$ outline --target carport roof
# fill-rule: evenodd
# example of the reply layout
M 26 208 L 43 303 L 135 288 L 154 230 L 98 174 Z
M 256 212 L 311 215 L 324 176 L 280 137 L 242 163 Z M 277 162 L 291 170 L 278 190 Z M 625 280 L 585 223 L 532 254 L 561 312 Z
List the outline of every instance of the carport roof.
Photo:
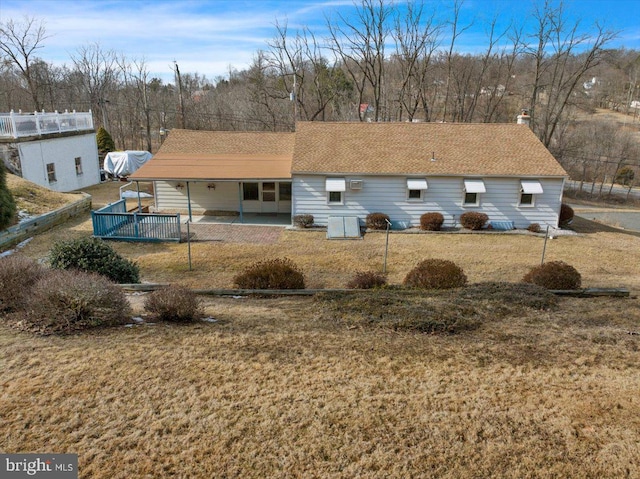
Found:
M 219 180 L 273 179 L 290 179 L 294 137 L 295 133 L 201 131 L 183 130 L 172 130 L 160 149 L 154 157 L 128 178 L 135 180 L 192 180 L 196 181 Z

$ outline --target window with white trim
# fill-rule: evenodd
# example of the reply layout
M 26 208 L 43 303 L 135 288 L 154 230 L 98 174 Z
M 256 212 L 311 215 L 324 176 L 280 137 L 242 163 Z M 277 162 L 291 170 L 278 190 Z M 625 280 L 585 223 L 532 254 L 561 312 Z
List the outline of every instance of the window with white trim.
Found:
M 346 190 L 346 182 L 345 178 L 326 178 L 325 184 L 325 188 L 327 195 L 327 203 L 331 205 L 334 204 L 344 204 L 344 193 Z
M 486 192 L 486 188 L 483 179 L 464 179 L 464 187 L 463 206 L 479 206 L 480 202 L 480 194 Z
M 82 165 L 82 161 L 81 157 L 75 157 L 75 166 L 76 174 L 77 176 L 81 176 L 83 174 Z
M 413 201 L 415 202 L 423 200 L 423 196 L 428 187 L 426 179 L 422 178 L 407 178 L 407 201 Z
M 49 163 L 46 165 L 47 175 L 49 183 L 52 183 L 57 181 L 56 179 L 55 164 L 53 163 Z
M 543 193 L 543 189 L 541 183 L 536 180 L 521 180 L 520 183 L 521 183 L 519 203 L 519 207 L 531 207 L 535 206 L 535 196 Z

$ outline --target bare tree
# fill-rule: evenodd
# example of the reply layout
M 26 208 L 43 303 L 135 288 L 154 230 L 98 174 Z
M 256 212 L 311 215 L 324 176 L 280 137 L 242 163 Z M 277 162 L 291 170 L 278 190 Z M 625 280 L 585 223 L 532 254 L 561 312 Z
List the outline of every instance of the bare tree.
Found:
M 39 94 L 39 87 L 34 66 L 36 62 L 36 52 L 43 47 L 43 42 L 48 38 L 43 21 L 30 17 L 24 17 L 23 22 L 16 22 L 11 19 L 0 25 L 0 49 L 6 61 L 15 66 L 19 71 L 26 84 L 25 89 L 29 91 L 35 110 L 40 110 L 42 106 Z

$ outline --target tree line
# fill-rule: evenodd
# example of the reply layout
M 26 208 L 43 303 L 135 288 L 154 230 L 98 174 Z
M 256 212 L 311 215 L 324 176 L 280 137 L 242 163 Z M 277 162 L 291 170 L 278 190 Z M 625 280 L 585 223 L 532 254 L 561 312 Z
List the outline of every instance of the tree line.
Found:
M 573 175 L 586 181 L 616 175 L 616 165 L 637 167 L 638 157 L 631 140 L 625 148 L 616 140 L 607 150 L 593 138 L 612 136 L 606 126 L 586 120 L 586 114 L 597 108 L 609 108 L 628 114 L 638 93 L 639 51 L 609 47 L 617 33 L 598 25 L 584 27 L 577 21 L 571 21 L 561 2 L 541 1 L 534 6 L 528 24 L 514 22 L 505 29 L 499 29 L 497 17 L 484 23 L 484 48 L 477 53 L 463 53 L 461 46 L 472 25 L 461 20 L 462 0 L 454 0 L 446 13 L 418 0 L 400 5 L 383 0 L 355 0 L 354 15 L 327 17 L 324 37 L 307 28 L 291 31 L 286 23 L 276 23 L 272 41 L 254 55 L 252 63 L 244 70 L 229 69 L 228 75 L 211 80 L 196 72 L 181 73 L 175 62 L 173 84 L 152 77 L 145 60 L 128 58 L 124 53 L 105 49 L 98 43 L 80 46 L 70 57 L 70 65 L 55 66 L 39 56 L 48 38 L 43 21 L 34 18 L 10 19 L 0 25 L 0 50 L 4 60 L 0 69 L 0 111 L 66 110 L 93 111 L 95 124 L 109 130 L 118 148 L 156 150 L 170 128 L 227 130 L 292 131 L 296 121 L 356 121 L 513 122 L 522 108 L 528 110 L 532 130 Z

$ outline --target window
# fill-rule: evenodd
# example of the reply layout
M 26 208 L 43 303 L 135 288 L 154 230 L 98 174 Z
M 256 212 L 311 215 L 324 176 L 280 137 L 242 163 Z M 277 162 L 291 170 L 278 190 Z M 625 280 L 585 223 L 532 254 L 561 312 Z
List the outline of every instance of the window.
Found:
M 48 180 L 51 183 L 56 182 L 55 164 L 53 163 L 49 163 L 46 165 Z
M 328 204 L 343 204 L 344 200 L 343 198 L 343 194 L 346 190 L 346 182 L 345 178 L 327 178 L 325 184 L 325 188 L 327 192 L 327 200 Z
M 329 192 L 328 195 L 328 202 L 331 204 L 341 204 L 343 203 L 342 196 L 342 192 L 336 191 L 334 192 Z
M 263 182 L 262 187 L 263 187 L 262 192 L 262 198 L 263 202 L 276 202 L 276 182 Z
M 291 201 L 292 191 L 292 184 L 290 183 L 280 183 L 279 186 L 279 200 L 282 201 Z
M 422 200 L 423 196 L 423 192 L 427 190 L 428 187 L 426 179 L 414 178 L 408 178 L 407 181 L 407 200 L 412 201 L 418 201 Z
M 243 183 L 243 200 L 248 201 L 259 201 L 259 183 Z
M 521 180 L 520 197 L 519 206 L 524 207 L 531 207 L 535 205 L 535 195 L 543 193 L 542 185 L 539 181 L 535 180 Z
M 463 206 L 479 206 L 480 200 L 480 194 L 486 192 L 485 183 L 480 179 L 464 179 L 464 191 Z
M 76 175 L 79 176 L 83 174 L 82 167 L 82 162 L 81 157 L 76 157 L 75 159 L 75 163 Z

